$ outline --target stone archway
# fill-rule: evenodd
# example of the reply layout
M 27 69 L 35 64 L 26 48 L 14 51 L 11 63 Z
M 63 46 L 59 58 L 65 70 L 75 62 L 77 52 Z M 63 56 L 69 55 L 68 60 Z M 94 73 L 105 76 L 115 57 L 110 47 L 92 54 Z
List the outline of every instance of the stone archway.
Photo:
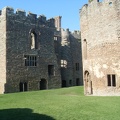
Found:
M 93 94 L 92 86 L 92 82 L 90 78 L 90 75 L 88 71 L 85 71 L 84 74 L 84 86 L 85 94 L 88 95 Z
M 46 79 L 41 79 L 40 84 L 40 90 L 44 90 L 47 89 L 47 83 Z

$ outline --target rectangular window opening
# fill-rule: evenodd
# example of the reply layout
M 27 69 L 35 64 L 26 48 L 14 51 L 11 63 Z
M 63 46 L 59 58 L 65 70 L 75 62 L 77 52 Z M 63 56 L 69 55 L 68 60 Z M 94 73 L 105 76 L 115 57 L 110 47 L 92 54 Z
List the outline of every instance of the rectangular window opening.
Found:
M 76 71 L 79 71 L 79 63 L 75 63 Z
M 26 66 L 37 66 L 37 56 L 33 55 L 24 55 L 25 65 Z
M 112 75 L 112 86 L 116 86 L 116 79 L 115 75 Z
M 48 73 L 49 77 L 50 75 L 54 75 L 54 65 L 48 65 Z
M 54 35 L 54 40 L 58 40 L 59 39 L 55 36 Z
M 116 85 L 116 75 L 112 74 L 108 74 L 110 75 L 107 75 L 107 82 L 108 84 L 106 85 L 111 86 L 115 87 Z
M 108 85 L 109 86 L 111 86 L 111 76 L 109 75 L 107 75 Z

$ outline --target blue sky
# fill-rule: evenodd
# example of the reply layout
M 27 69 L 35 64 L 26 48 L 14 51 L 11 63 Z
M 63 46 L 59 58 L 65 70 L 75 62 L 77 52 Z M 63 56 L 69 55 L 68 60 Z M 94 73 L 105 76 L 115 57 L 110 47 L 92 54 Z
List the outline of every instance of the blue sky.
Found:
M 83 5 L 88 3 L 88 0 L 0 0 L 0 9 L 4 8 L 5 6 L 9 6 L 13 8 L 15 12 L 17 8 L 18 9 L 21 9 L 26 11 L 26 13 L 29 11 L 35 14 L 39 15 L 44 14 L 47 18 L 47 19 L 57 16 L 62 16 L 62 28 L 67 29 L 65 28 L 69 28 L 71 31 L 76 30 L 80 30 L 80 25 L 79 18 L 80 20 L 79 14 L 79 10 Z

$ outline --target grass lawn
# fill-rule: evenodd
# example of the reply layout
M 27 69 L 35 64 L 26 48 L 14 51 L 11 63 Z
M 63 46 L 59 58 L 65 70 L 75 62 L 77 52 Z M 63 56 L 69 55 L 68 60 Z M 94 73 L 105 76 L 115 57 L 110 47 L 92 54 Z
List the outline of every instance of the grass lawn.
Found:
M 64 88 L 52 90 L 37 91 L 31 92 L 17 93 L 0 95 L 0 120 L 120 120 L 120 97 L 116 96 L 117 97 L 104 97 L 88 96 L 84 96 L 83 93 L 83 87 L 76 87 Z

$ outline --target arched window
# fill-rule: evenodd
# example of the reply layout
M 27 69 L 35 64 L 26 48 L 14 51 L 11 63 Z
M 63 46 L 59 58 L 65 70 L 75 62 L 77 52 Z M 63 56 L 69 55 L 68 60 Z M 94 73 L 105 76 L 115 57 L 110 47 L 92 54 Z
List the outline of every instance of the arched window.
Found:
M 35 31 L 36 30 L 31 29 L 29 33 L 30 33 L 30 37 L 31 41 L 30 44 L 31 42 L 31 49 L 37 49 L 38 48 L 37 41 L 37 35 Z
M 90 78 L 90 75 L 88 71 L 85 71 L 84 74 L 84 80 L 85 94 L 89 95 L 87 94 L 93 94 L 92 82 Z

